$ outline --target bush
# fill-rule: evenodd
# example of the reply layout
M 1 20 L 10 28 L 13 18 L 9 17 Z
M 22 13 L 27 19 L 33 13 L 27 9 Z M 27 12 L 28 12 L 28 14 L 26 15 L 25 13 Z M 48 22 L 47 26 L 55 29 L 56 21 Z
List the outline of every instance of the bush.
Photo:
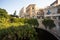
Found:
M 56 26 L 53 20 L 51 19 L 44 19 L 42 22 L 46 29 L 48 28 L 51 29 L 55 27 Z
M 1 9 L 0 9 L 0 15 L 2 15 L 2 16 L 0 16 L 0 40 L 37 40 L 37 34 L 34 28 L 31 26 L 31 23 L 32 23 L 32 25 L 36 25 L 36 24 L 33 24 L 34 23 L 34 19 L 25 19 L 25 18 L 15 18 L 8 15 L 7 12 Z M 28 23 L 28 21 L 31 22 L 31 23 Z M 35 20 L 35 21 L 37 21 Z M 8 17 L 7 16 L 8 16 Z M 32 22 L 31 21 L 32 21 Z M 33 22 L 33 23 L 32 23 Z
M 34 28 L 28 25 L 23 25 L 25 26 L 12 26 L 8 28 L 2 29 L 0 29 L 0 39 L 3 40 L 1 39 L 6 40 L 10 40 L 8 39 L 13 40 L 17 40 L 15 39 L 20 40 L 25 40 L 23 39 L 28 40 L 36 40 L 37 34 Z

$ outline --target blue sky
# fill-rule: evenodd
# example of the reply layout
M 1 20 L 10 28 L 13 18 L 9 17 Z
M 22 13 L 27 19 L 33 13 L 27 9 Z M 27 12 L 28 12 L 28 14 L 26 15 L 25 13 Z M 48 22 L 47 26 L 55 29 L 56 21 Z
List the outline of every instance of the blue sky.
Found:
M 37 4 L 35 5 L 41 8 L 42 7 L 43 8 L 47 6 L 48 6 L 56 0 L 0 0 L 0 8 L 2 8 L 6 9 L 9 14 L 13 14 L 16 9 L 18 15 L 20 10 L 22 7 L 25 7 L 29 5 L 30 4 Z

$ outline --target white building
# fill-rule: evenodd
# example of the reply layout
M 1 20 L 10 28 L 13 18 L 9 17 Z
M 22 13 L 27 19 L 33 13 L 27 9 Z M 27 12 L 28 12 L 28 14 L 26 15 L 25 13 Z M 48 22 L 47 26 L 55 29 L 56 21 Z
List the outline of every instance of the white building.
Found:
M 25 11 L 24 7 L 20 10 L 19 15 L 22 19 L 23 18 L 25 17 Z
M 57 0 L 53 2 L 50 6 L 56 6 L 60 4 L 60 0 Z
M 50 4 L 52 5 L 44 9 L 44 17 L 47 18 L 53 19 L 56 25 L 56 28 L 54 28 L 58 31 L 60 31 L 60 0 L 56 0 L 53 4 Z M 56 2 L 58 3 L 55 3 Z
M 56 6 L 52 6 L 48 7 L 45 9 L 44 10 L 44 17 L 53 19 L 55 22 L 57 29 L 59 29 L 60 25 L 60 5 Z

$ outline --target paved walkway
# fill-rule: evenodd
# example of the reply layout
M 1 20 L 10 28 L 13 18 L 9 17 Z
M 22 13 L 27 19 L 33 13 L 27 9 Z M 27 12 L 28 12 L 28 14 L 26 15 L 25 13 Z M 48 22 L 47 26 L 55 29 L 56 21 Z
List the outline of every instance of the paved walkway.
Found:
M 55 32 L 51 31 L 52 35 L 53 34 L 60 40 L 60 33 L 59 32 Z
M 39 28 L 45 30 L 49 32 L 54 35 L 54 36 L 58 38 L 58 40 L 60 40 L 60 34 L 59 36 L 60 33 L 48 30 L 41 28 Z
M 51 32 L 44 29 L 38 28 L 36 28 L 36 32 L 37 31 L 39 35 L 38 34 L 39 39 L 43 40 L 47 39 L 45 40 L 58 40 L 58 37 L 52 34 Z

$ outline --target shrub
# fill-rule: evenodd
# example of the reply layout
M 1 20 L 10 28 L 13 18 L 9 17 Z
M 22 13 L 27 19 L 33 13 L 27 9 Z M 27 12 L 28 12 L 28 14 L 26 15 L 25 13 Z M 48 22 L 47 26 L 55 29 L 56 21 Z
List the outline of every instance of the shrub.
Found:
M 51 29 L 54 28 L 56 26 L 53 20 L 51 19 L 44 19 L 42 22 L 46 29 L 47 28 Z
M 2 29 L 0 31 L 0 39 L 3 40 L 1 39 L 6 40 L 10 40 L 8 39 L 13 40 L 17 40 L 15 39 L 20 40 L 25 40 L 23 39 L 28 40 L 36 40 L 37 38 L 37 34 L 34 28 L 28 25 L 23 25 L 25 26 L 12 26 L 8 28 Z

